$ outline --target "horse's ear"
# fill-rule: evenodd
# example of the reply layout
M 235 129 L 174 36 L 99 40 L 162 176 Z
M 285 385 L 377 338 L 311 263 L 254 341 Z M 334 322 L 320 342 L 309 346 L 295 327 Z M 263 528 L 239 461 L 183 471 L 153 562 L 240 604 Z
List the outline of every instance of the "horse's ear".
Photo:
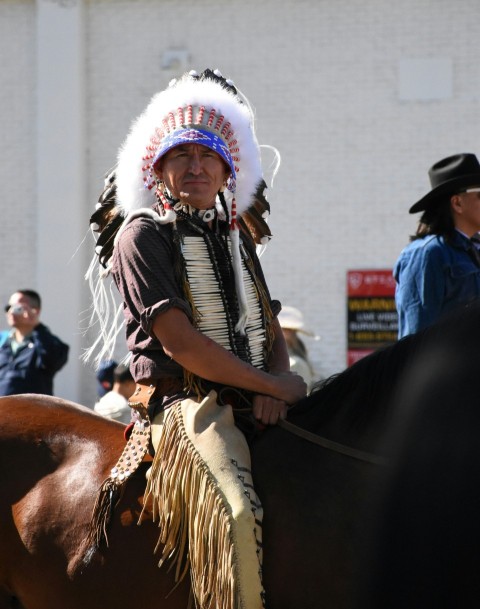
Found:
M 239 222 L 244 232 L 250 235 L 256 245 L 263 245 L 267 243 L 272 236 L 270 229 L 266 221 L 270 213 L 270 205 L 265 196 L 264 192 L 267 187 L 265 182 L 262 180 L 259 185 L 255 194 L 251 206 L 239 217 Z

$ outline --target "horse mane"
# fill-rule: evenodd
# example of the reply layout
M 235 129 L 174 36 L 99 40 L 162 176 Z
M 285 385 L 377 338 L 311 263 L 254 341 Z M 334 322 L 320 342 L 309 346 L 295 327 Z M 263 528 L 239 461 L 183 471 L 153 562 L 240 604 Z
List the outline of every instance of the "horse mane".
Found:
M 291 411 L 291 419 L 302 419 L 313 414 L 317 425 L 325 423 L 338 414 L 340 408 L 347 406 L 348 410 L 348 417 L 353 425 L 367 424 L 370 416 L 385 402 L 385 398 L 391 396 L 392 389 L 402 374 L 409 361 L 415 354 L 424 341 L 424 334 L 406 336 L 397 343 L 374 352 L 363 358 L 345 370 L 317 383 L 309 396 L 297 404 Z
M 289 421 L 312 431 L 341 417 L 344 427 L 358 430 L 366 428 L 374 417 L 384 412 L 391 401 L 401 379 L 405 372 L 431 335 L 433 330 L 429 328 L 416 334 L 407 336 L 392 345 L 380 349 L 361 359 L 348 368 L 317 383 L 309 396 L 300 401 L 290 410 Z
M 363 358 L 345 370 L 317 383 L 311 394 L 292 407 L 289 413 L 289 421 L 312 432 L 334 421 L 345 430 L 363 430 L 371 426 L 375 419 L 385 418 L 392 407 L 399 405 L 398 392 L 402 393 L 404 402 L 409 400 L 402 383 L 408 374 L 425 365 L 425 360 L 421 358 L 422 354 L 429 353 L 439 345 L 445 345 L 446 341 L 445 337 L 451 337 L 457 347 L 463 344 L 459 338 L 459 329 L 463 329 L 465 334 L 471 334 L 479 327 L 480 301 L 475 301 L 459 308 L 428 328 L 407 336 L 392 345 L 380 349 Z M 417 370 L 417 374 L 422 374 L 421 370 Z

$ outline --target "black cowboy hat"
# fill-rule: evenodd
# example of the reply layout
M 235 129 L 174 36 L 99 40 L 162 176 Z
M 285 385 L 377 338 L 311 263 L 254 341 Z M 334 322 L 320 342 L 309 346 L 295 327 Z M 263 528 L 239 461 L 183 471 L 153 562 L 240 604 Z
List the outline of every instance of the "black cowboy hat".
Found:
M 458 193 L 463 189 L 473 186 L 480 186 L 480 164 L 475 155 L 470 153 L 462 153 L 445 158 L 439 161 L 432 166 L 428 172 L 432 188 L 430 192 L 417 202 L 410 208 L 409 213 L 413 213 L 424 211 L 432 206 L 441 202 L 447 196 L 451 196 Z

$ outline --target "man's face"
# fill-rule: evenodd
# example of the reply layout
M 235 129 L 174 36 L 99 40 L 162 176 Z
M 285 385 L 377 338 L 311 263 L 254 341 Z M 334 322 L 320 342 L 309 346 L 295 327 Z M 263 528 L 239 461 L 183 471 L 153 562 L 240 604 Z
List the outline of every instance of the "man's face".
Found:
M 208 209 L 214 206 L 216 195 L 224 183 L 230 172 L 223 160 L 217 153 L 203 145 L 195 144 L 186 144 L 174 147 L 162 157 L 155 168 L 156 173 L 163 181 L 173 197 L 191 205 L 198 209 Z
M 461 193 L 452 198 L 452 207 L 454 222 L 456 227 L 470 237 L 480 231 L 480 187 L 472 187 L 469 192 Z
M 35 326 L 38 322 L 39 314 L 39 309 L 32 307 L 28 297 L 20 293 L 14 293 L 10 298 L 8 303 L 9 307 L 6 312 L 7 322 L 11 327 Z

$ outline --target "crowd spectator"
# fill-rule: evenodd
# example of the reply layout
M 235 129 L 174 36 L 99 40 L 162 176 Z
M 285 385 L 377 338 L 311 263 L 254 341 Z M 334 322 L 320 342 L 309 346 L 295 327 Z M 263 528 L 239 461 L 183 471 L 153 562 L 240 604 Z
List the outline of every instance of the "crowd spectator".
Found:
M 131 397 L 135 390 L 135 382 L 128 367 L 122 364 L 120 364 L 113 369 L 113 382 L 111 390 L 104 394 L 97 402 L 93 408 L 96 412 L 106 417 L 125 423 L 129 423 L 131 419 L 131 409 L 127 401 Z
M 290 364 L 290 370 L 300 375 L 306 383 L 308 391 L 310 391 L 316 379 L 314 369 L 309 357 L 308 350 L 304 342 L 299 334 L 311 337 L 318 341 L 320 337 L 306 327 L 303 316 L 300 310 L 291 306 L 283 306 L 278 318 L 286 342 Z
M 13 394 L 34 393 L 53 395 L 53 377 L 66 363 L 68 358 L 69 346 L 53 335 L 45 325 L 40 322 L 41 304 L 40 295 L 35 291 L 26 289 L 14 291 L 5 307 L 7 322 L 11 329 L 0 333 L 0 395 L 4 396 Z
M 396 302 L 399 318 L 399 338 L 418 331 L 430 325 L 454 309 L 480 297 L 480 259 L 477 236 L 480 226 L 480 165 L 475 154 L 463 153 L 445 158 L 434 164 L 429 171 L 432 190 L 409 209 L 410 213 L 422 212 L 417 230 L 410 243 L 401 253 L 394 270 L 394 276 L 397 283 L 396 292 Z
M 97 383 L 97 390 L 98 398 L 101 398 L 110 391 L 111 391 L 113 386 L 114 380 L 114 371 L 118 364 L 115 360 L 109 359 L 105 359 L 100 362 L 96 375 Z

